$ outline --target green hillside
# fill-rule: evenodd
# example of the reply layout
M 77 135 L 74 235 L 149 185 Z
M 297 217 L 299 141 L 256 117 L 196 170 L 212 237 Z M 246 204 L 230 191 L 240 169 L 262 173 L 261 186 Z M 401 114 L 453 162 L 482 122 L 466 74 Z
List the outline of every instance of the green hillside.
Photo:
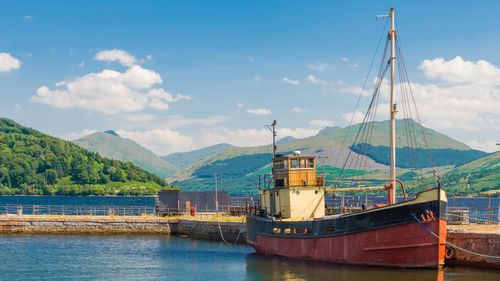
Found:
M 0 193 L 2 194 L 93 195 L 117 194 L 122 195 L 147 195 L 154 194 L 161 189 L 169 188 L 166 182 L 157 176 L 135 166 L 129 162 L 124 162 L 103 158 L 99 154 L 87 151 L 73 143 L 49 136 L 30 128 L 24 127 L 9 119 L 0 118 Z
M 155 155 L 154 153 L 131 140 L 120 137 L 115 131 L 106 131 L 104 132 L 97 132 L 73 141 L 73 142 L 82 147 L 93 152 L 99 153 L 101 156 L 117 160 L 130 162 L 139 167 L 147 171 L 155 174 L 162 178 L 167 178 L 176 172 L 176 167 L 167 161 Z
M 443 177 L 443 184 L 448 187 L 452 191 L 458 193 L 465 193 L 463 194 L 482 192 L 495 191 L 500 194 L 500 151 L 498 151 L 476 160 L 459 166 L 446 173 Z

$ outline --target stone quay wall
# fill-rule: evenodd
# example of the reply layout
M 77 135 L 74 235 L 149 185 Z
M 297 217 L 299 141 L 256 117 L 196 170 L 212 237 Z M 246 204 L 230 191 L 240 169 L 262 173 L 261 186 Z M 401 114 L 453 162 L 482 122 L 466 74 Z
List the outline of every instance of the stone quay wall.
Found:
M 485 233 L 451 232 L 447 232 L 447 241 L 452 244 L 464 249 L 477 253 L 490 256 L 500 256 L 500 233 Z M 490 258 L 476 255 L 457 249 L 448 246 L 446 254 L 446 264 L 465 265 L 500 269 L 500 259 Z
M 244 229 L 245 223 L 241 222 L 224 222 L 184 219 L 168 218 L 152 216 L 55 216 L 45 215 L 41 216 L 29 215 L 0 215 L 0 234 L 13 234 L 17 233 L 32 234 L 165 234 L 180 235 L 198 239 L 205 239 L 219 241 L 225 241 L 229 243 L 246 243 Z
M 33 234 L 37 233 L 78 234 L 171 234 L 171 226 L 168 220 L 152 216 L 148 217 L 122 217 L 100 216 L 56 216 L 4 215 L 0 217 L 0 233 L 6 234 L 11 233 L 20 233 Z
M 188 220 L 178 220 L 174 227 L 172 227 L 172 234 L 177 235 L 184 235 L 191 238 L 223 241 L 222 236 L 227 243 L 246 243 L 245 232 L 245 222 L 224 222 L 210 221 Z M 220 229 L 218 228 L 220 223 Z

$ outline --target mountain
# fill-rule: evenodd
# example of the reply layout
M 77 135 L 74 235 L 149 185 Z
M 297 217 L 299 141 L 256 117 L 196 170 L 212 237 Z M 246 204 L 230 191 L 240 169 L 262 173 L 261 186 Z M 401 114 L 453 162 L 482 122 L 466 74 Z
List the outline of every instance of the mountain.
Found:
M 162 189 L 169 188 L 166 182 L 157 176 L 129 163 L 105 158 L 96 153 L 88 151 L 71 142 L 62 140 L 39 132 L 33 129 L 22 126 L 9 119 L 0 118 L 0 193 L 2 194 L 93 195 L 117 194 L 122 195 L 151 195 Z
M 357 124 L 350 127 L 341 128 L 337 127 L 330 127 L 320 131 L 317 135 L 285 142 L 278 146 L 278 152 L 285 153 L 298 150 L 305 154 L 312 154 L 316 155 L 327 156 L 324 160 L 325 165 L 337 166 L 342 166 L 358 131 L 360 124 Z M 265 146 L 247 147 L 234 147 L 214 154 L 210 154 L 205 157 L 198 160 L 191 165 L 194 168 L 207 164 L 214 161 L 228 159 L 239 156 L 265 153 L 269 153 L 270 149 L 270 144 Z M 427 137 L 431 151 L 437 149 L 448 149 L 459 152 L 466 152 L 472 150 L 468 146 L 434 130 L 424 127 L 424 131 Z M 389 121 L 378 121 L 373 123 L 373 131 L 370 145 L 383 147 L 387 147 L 389 135 Z M 396 136 L 398 148 L 405 148 L 407 144 L 405 135 L 404 120 L 396 120 L 397 133 Z M 383 163 L 379 163 L 368 157 L 367 164 L 368 168 L 378 169 L 388 166 Z M 480 153 L 476 158 L 466 160 L 470 161 L 482 156 L 487 153 Z M 424 143 L 419 140 L 418 147 L 424 147 Z M 340 154 L 343 158 L 339 157 Z
M 287 136 L 285 137 L 284 137 L 276 141 L 276 144 L 283 144 L 292 142 L 298 139 L 291 136 Z
M 343 128 L 337 127 L 327 127 L 314 136 L 298 139 L 288 139 L 278 144 L 278 153 L 287 153 L 298 150 L 305 154 L 310 154 L 320 156 L 319 165 L 325 167 L 334 174 L 339 172 L 338 168 L 343 166 L 347 155 L 356 156 L 366 162 L 366 168 L 368 173 L 375 175 L 379 178 L 388 168 L 384 151 L 388 149 L 389 127 L 389 121 L 378 121 L 370 124 L 373 128 L 370 146 L 358 147 L 352 145 L 361 125 L 358 124 Z M 192 162 L 186 172 L 191 175 L 189 179 L 179 180 L 175 183 L 187 189 L 211 189 L 213 184 L 209 174 L 213 174 L 213 167 L 208 164 L 215 162 L 227 164 L 221 168 L 221 172 L 225 178 L 225 185 L 231 192 L 241 194 L 255 194 L 258 176 L 270 172 L 270 145 L 251 147 L 234 147 L 223 150 L 217 153 L 208 154 L 204 157 Z M 468 146 L 434 130 L 423 127 L 423 131 L 427 137 L 431 159 L 429 157 L 423 141 L 416 142 L 418 148 L 413 150 L 408 147 L 409 142 L 405 133 L 408 125 L 418 128 L 419 124 L 412 120 L 396 120 L 397 158 L 398 167 L 402 168 L 429 167 L 433 165 L 450 167 L 472 161 L 486 155 L 485 152 L 473 150 Z M 346 169 L 357 169 L 347 164 Z M 422 133 L 418 129 L 417 134 Z M 415 154 L 420 156 L 413 158 Z M 410 178 L 410 174 L 406 175 Z
M 111 130 L 103 132 L 97 132 L 73 141 L 75 143 L 81 147 L 94 152 L 98 153 L 102 156 L 113 159 L 123 161 L 128 161 L 139 167 L 140 167 L 147 171 L 155 174 L 163 178 L 166 178 L 170 176 L 175 172 L 177 168 L 166 160 L 162 159 L 149 150 L 129 139 L 123 138 L 117 133 Z
M 200 149 L 195 150 L 187 152 L 174 153 L 161 157 L 163 159 L 171 163 L 175 163 L 175 165 L 181 169 L 185 169 L 195 162 L 206 157 L 226 150 L 235 147 L 227 143 L 222 143 Z

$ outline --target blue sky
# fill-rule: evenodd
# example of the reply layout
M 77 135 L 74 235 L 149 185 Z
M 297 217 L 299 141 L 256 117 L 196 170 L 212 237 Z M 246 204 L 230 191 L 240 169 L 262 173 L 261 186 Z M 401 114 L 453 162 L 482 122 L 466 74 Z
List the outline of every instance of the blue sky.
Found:
M 177 151 L 184 151 L 226 141 L 241 146 L 262 144 L 269 140 L 264 125 L 277 118 L 281 129 L 280 134 L 301 137 L 312 135 L 327 125 L 346 126 L 353 112 L 358 94 L 385 22 L 375 20 L 375 15 L 387 13 L 390 7 L 396 7 L 396 25 L 424 124 L 479 149 L 493 151 L 500 132 L 500 38 L 498 34 L 500 3 L 494 1 L 232 1 L 1 1 L 0 8 L 0 114 L 50 134 L 70 139 L 98 130 L 115 129 L 122 135 L 133 139 L 161 155 Z

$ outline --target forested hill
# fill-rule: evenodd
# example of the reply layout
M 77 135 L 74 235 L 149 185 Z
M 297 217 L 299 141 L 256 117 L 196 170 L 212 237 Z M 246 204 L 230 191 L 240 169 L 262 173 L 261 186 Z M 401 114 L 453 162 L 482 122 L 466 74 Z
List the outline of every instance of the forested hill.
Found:
M 115 132 L 110 130 L 111 131 L 97 132 L 73 141 L 75 143 L 81 147 L 90 151 L 96 152 L 105 157 L 122 161 L 128 161 L 141 168 L 147 171 L 155 174 L 163 178 L 166 178 L 170 176 L 176 171 L 176 167 L 165 160 L 157 156 L 152 152 L 135 142 L 129 139 L 123 138 Z
M 87 151 L 72 143 L 39 132 L 33 129 L 24 127 L 9 119 L 0 118 L 0 194 L 35 194 L 84 195 L 103 195 L 107 194 L 130 195 L 143 195 L 154 194 L 160 189 L 170 188 L 166 182 L 159 177 L 135 166 L 131 163 L 103 158 L 99 154 Z

